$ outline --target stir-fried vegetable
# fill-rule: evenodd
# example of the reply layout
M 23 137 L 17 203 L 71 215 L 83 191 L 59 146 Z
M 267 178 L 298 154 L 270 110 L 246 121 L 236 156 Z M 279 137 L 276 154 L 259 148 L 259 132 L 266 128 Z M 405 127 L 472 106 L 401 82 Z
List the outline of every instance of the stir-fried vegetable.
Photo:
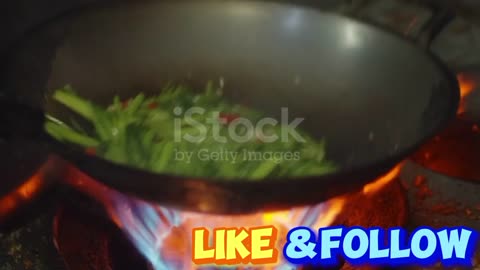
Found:
M 294 177 L 326 174 L 337 169 L 326 158 L 324 140 L 316 141 L 304 132 L 295 129 L 300 139 L 285 131 L 288 127 L 279 123 L 266 125 L 260 130 L 256 124 L 265 119 L 262 113 L 243 106 L 232 104 L 222 97 L 221 89 L 216 89 L 210 83 L 202 94 L 197 94 L 184 86 L 168 86 L 159 95 L 150 97 L 140 94 L 126 101 L 121 101 L 119 97 L 115 97 L 111 105 L 104 108 L 79 96 L 68 86 L 55 92 L 54 99 L 67 107 L 91 123 L 93 132 L 87 133 L 74 122 L 68 125 L 48 115 L 45 128 L 48 133 L 58 140 L 79 145 L 85 148 L 86 153 L 99 156 L 114 162 L 159 173 L 228 179 L 237 178 L 255 180 L 274 177 Z M 253 125 L 244 125 L 245 121 Z

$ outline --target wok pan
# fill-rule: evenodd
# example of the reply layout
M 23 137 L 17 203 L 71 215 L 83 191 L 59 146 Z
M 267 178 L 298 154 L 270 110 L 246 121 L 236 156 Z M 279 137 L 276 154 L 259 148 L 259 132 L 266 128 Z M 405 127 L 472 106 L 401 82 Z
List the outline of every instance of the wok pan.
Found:
M 1 85 L 4 95 L 2 102 L 2 119 L 7 128 L 2 135 L 10 140 L 36 140 L 98 181 L 127 194 L 175 208 L 202 212 L 238 214 L 318 203 L 335 196 L 356 190 L 389 170 L 442 128 L 454 116 L 458 105 L 459 91 L 455 76 L 433 55 L 417 44 L 383 29 L 348 18 L 320 11 L 313 5 L 301 2 L 257 1 L 186 0 L 182 1 L 152 1 L 108 2 L 69 12 L 35 28 L 13 45 L 6 55 Z M 271 116 L 278 116 L 281 108 L 288 108 L 289 118 L 305 118 L 301 127 L 315 137 L 325 137 L 327 142 L 327 157 L 341 166 L 339 171 L 326 175 L 293 179 L 268 179 L 257 181 L 211 179 L 155 174 L 120 165 L 88 155 L 74 146 L 56 142 L 45 134 L 42 127 L 44 111 L 67 122 L 73 114 L 50 98 L 53 90 L 71 84 L 80 95 L 100 104 L 108 104 L 116 94 L 125 99 L 141 92 L 154 95 L 168 82 L 185 82 L 192 86 L 203 87 L 206 81 L 221 79 L 225 85 L 225 94 L 228 99 L 260 110 Z M 439 25 L 435 19 L 425 33 L 434 34 L 446 21 L 447 16 L 439 16 Z

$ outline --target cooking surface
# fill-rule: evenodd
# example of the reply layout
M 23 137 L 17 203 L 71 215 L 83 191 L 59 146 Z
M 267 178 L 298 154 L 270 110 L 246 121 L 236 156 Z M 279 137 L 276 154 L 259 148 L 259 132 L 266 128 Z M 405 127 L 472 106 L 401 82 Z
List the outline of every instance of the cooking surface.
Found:
M 409 227 L 423 226 L 427 225 L 435 227 L 460 225 L 468 226 L 480 231 L 480 200 L 478 196 L 480 185 L 462 181 L 432 172 L 412 163 L 408 162 L 402 170 L 401 180 L 407 189 L 410 207 Z M 52 230 L 53 210 L 32 222 L 14 233 L 0 236 L 0 270 L 32 269 L 37 270 L 64 270 L 63 261 L 57 254 L 53 242 Z M 376 1 L 348 1 L 352 4 L 337 6 L 338 1 L 325 1 L 325 7 L 340 12 L 350 13 L 386 24 L 403 33 L 415 33 L 418 29 L 418 25 L 428 17 L 430 12 L 425 9 L 398 3 L 392 0 L 378 0 Z M 455 71 L 465 66 L 480 65 L 480 27 L 460 17 L 437 39 L 433 46 L 435 50 Z M 480 269 L 480 249 L 477 253 L 477 269 Z M 366 8 L 363 4 L 367 2 L 373 2 Z M 475 9 L 470 8 L 466 10 L 471 13 Z
M 408 162 L 402 170 L 400 180 L 407 189 L 409 200 L 409 214 L 407 226 L 411 228 L 422 226 L 440 227 L 445 226 L 467 226 L 480 231 L 480 201 L 478 197 L 479 185 L 457 180 L 430 172 L 415 164 Z M 46 214 L 17 231 L 9 235 L 3 235 L 0 244 L 0 270 L 30 269 L 35 270 L 68 270 L 64 267 L 62 258 L 57 253 L 53 241 L 52 227 L 54 212 Z M 480 249 L 476 254 L 477 269 L 480 269 Z M 412 267 L 411 270 L 443 269 L 441 268 L 419 268 Z

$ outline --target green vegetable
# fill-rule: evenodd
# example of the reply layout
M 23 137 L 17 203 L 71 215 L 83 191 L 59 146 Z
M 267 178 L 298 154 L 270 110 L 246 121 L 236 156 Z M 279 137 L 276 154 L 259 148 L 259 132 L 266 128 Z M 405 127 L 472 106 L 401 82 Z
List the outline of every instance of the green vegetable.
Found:
M 279 124 L 275 126 L 266 125 L 263 134 L 241 126 L 234 129 L 236 136 L 251 136 L 246 140 L 239 140 L 232 136 L 232 125 L 241 120 L 247 120 L 254 125 L 265 117 L 262 113 L 241 105 L 229 103 L 222 95 L 223 91 L 209 83 L 203 93 L 197 93 L 185 86 L 167 85 L 159 95 L 148 97 L 141 93 L 127 101 L 121 101 L 119 97 L 114 97 L 111 105 L 104 108 L 77 95 L 69 85 L 54 92 L 54 99 L 82 117 L 90 123 L 92 127 L 83 129 L 75 121 L 68 125 L 48 115 L 45 129 L 50 135 L 60 141 L 76 144 L 85 148 L 90 153 L 118 163 L 159 173 L 201 177 L 229 179 L 240 178 L 252 180 L 280 177 L 296 177 L 326 174 L 336 170 L 336 166 L 326 159 L 325 141 L 314 139 L 301 130 L 295 130 L 305 141 L 296 141 L 290 136 L 288 142 L 281 142 L 282 134 L 287 128 Z M 273 142 L 264 142 L 265 136 L 276 135 L 279 139 Z M 195 113 L 187 120 L 188 110 L 192 108 L 201 109 Z M 88 134 L 83 130 L 94 130 Z
M 86 147 L 97 147 L 100 143 L 94 139 L 79 133 L 67 126 L 52 121 L 45 124 L 45 128 L 48 133 L 55 138 L 60 141 L 64 141 L 77 144 Z

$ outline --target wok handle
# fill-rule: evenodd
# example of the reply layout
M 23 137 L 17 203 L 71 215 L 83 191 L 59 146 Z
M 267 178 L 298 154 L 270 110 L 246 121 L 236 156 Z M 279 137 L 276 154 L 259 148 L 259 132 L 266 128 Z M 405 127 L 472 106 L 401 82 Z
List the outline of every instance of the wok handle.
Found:
M 431 1 L 427 1 L 426 5 L 432 10 L 433 14 L 429 20 L 421 28 L 419 34 L 413 38 L 418 44 L 428 50 L 435 39 L 453 20 L 456 16 L 456 13 L 453 6 L 452 6 L 451 2 L 447 2 L 435 0 Z

